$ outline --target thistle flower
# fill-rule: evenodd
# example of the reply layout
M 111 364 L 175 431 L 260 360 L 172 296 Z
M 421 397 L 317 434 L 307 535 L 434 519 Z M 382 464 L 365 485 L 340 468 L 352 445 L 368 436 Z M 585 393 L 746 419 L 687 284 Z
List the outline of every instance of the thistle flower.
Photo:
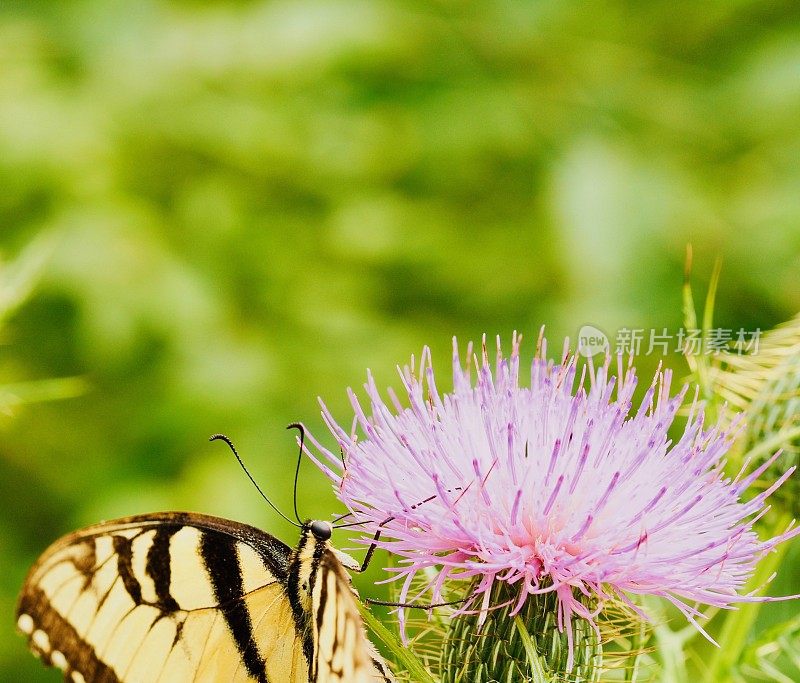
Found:
M 611 376 L 609 359 L 597 369 L 589 362 L 578 379 L 575 358 L 565 352 L 561 364 L 546 360 L 546 344 L 540 336 L 527 387 L 520 384 L 520 339 L 515 333 L 510 357 L 504 359 L 499 344 L 493 372 L 483 340 L 482 359 L 474 358 L 475 379 L 471 370 L 472 346 L 464 369 L 454 340 L 452 393 L 439 394 L 427 347 L 419 360 L 400 371 L 408 408 L 390 391 L 387 406 L 370 374 L 366 386 L 368 412 L 350 389 L 355 418 L 350 432 L 341 427 L 323 404 L 323 415 L 341 450 L 342 458 L 310 437 L 319 455 L 309 453 L 335 485 L 339 497 L 365 531 L 365 544 L 380 530 L 379 545 L 400 558 L 399 566 L 389 569 L 401 583 L 399 599 L 441 601 L 444 583 L 457 579 L 471 579 L 471 599 L 455 612 L 488 615 L 493 587 L 505 582 L 512 616 L 539 594 L 554 593 L 557 599 L 557 626 L 570 639 L 575 616 L 594 624 L 602 605 L 614 597 L 641 614 L 631 595 L 650 594 L 670 600 L 699 630 L 700 604 L 726 608 L 737 602 L 771 599 L 740 593 L 761 557 L 800 531 L 791 527 L 776 537 L 760 540 L 752 527 L 767 510 L 765 500 L 792 474 L 792 467 L 767 489 L 747 500 L 742 495 L 775 459 L 776 455 L 751 473 L 728 477 L 722 468 L 736 428 L 705 427 L 696 395 L 682 435 L 673 443 L 667 436 L 687 389 L 670 398 L 670 371 L 658 371 L 637 410 L 631 411 L 636 378 L 633 367 L 623 368 L 620 357 L 617 377 Z M 414 578 L 424 578 L 424 591 L 411 591 Z

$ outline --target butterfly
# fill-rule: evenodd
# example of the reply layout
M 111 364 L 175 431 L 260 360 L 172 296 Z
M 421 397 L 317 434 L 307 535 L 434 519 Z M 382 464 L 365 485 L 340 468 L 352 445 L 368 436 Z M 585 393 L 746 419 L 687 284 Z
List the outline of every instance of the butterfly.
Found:
M 255 527 L 202 514 L 169 512 L 125 518 L 92 526 L 59 539 L 36 562 L 24 583 L 17 610 L 17 626 L 28 638 L 31 649 L 47 664 L 60 668 L 73 683 L 111 682 L 254 681 L 265 683 L 384 683 L 396 680 L 366 636 L 355 593 L 345 568 L 356 569 L 355 561 L 331 547 L 332 525 L 325 521 L 302 523 L 300 541 L 294 549 Z

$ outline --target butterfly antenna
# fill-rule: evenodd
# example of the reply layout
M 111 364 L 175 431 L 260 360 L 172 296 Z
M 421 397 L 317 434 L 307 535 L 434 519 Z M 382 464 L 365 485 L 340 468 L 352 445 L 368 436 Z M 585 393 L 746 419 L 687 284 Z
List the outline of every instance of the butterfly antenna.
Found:
M 265 494 L 253 477 L 243 462 L 230 438 L 222 434 L 213 434 L 208 441 L 215 441 L 220 440 L 226 443 L 236 458 L 241 467 L 261 496 L 275 512 L 279 514 L 284 519 L 293 525 L 298 526 L 302 526 L 300 523 L 299 525 L 284 514 Z
M 293 493 L 294 513 L 298 523 L 303 524 L 298 513 L 297 502 L 298 499 L 297 492 L 299 473 L 302 457 L 304 444 L 305 430 L 304 426 L 300 423 L 290 423 L 287 427 L 287 429 L 298 429 L 300 436 L 300 444 L 295 474 Z
M 463 604 L 474 597 L 474 593 L 464 598 L 457 600 L 444 602 L 434 603 L 419 604 L 403 602 L 396 602 L 379 600 L 370 598 L 363 598 L 363 602 L 373 605 L 410 609 L 429 610 L 442 607 Z

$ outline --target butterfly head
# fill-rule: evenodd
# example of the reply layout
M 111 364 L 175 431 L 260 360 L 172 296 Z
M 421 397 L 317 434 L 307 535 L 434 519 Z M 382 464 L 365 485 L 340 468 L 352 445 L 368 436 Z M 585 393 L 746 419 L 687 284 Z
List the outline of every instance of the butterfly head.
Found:
M 313 540 L 313 543 L 307 543 L 302 541 L 298 550 L 298 557 L 311 557 L 315 554 L 330 551 L 341 564 L 348 569 L 358 571 L 361 564 L 349 555 L 332 546 L 327 542 L 332 538 L 333 526 L 330 522 L 322 520 L 308 520 L 303 525 L 303 539 Z
M 307 522 L 308 528 L 317 540 L 326 541 L 330 539 L 332 535 L 333 527 L 331 523 L 321 520 L 311 520 L 313 521 Z

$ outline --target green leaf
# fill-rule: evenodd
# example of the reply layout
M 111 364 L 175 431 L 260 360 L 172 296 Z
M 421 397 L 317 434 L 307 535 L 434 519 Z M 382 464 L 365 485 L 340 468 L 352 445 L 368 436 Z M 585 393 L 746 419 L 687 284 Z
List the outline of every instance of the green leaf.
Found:
M 409 648 L 404 646 L 397 638 L 369 609 L 365 604 L 359 603 L 361 614 L 367 626 L 383 643 L 389 651 L 394 659 L 404 670 L 410 674 L 412 680 L 419 683 L 438 683 L 412 653 Z
M 737 665 L 741 658 L 744 647 L 763 603 L 755 602 L 741 604 L 737 609 L 723 612 L 724 620 L 721 631 L 717 639 L 719 646 L 714 652 L 703 680 L 707 683 L 730 683 L 730 673 Z M 742 593 L 746 594 L 764 587 L 777 569 L 785 555 L 788 545 L 784 543 L 762 558 Z M 783 513 L 774 523 L 771 535 L 783 532 L 791 520 L 789 513 Z
M 25 249 L 13 262 L 7 263 L 0 262 L 0 325 L 17 309 L 27 300 L 39 280 L 44 269 L 54 249 L 55 241 L 52 235 L 45 234 L 29 244 Z
M 745 649 L 740 667 L 742 674 L 752 680 L 775 681 L 779 683 L 796 683 L 800 678 L 800 614 L 769 629 Z
M 528 658 L 528 665 L 530 672 L 530 683 L 552 683 L 554 679 L 546 674 L 544 666 L 532 638 L 522 620 L 518 614 L 514 619 L 514 623 L 518 631 Z
M 0 412 L 10 416 L 20 406 L 26 404 L 72 398 L 84 394 L 88 388 L 88 383 L 81 377 L 67 377 L 41 380 L 12 384 L 0 385 Z

